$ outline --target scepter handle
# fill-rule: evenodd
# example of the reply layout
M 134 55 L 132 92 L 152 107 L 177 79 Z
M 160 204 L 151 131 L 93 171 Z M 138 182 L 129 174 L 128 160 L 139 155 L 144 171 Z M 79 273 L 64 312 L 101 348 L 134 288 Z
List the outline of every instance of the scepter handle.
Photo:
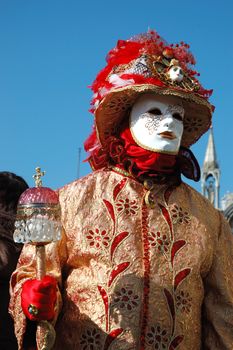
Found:
M 37 245 L 36 248 L 36 256 L 37 274 L 37 279 L 42 280 L 46 273 L 46 266 L 45 249 L 45 245 Z
M 36 338 L 37 346 L 38 350 L 48 350 L 52 349 L 53 346 L 55 341 L 56 334 L 54 328 L 51 323 L 45 320 L 46 321 L 39 321 L 38 324 L 36 334 Z M 40 280 L 45 276 L 46 272 L 46 264 L 45 249 L 45 245 L 37 245 L 36 248 L 36 258 L 37 274 L 37 278 Z

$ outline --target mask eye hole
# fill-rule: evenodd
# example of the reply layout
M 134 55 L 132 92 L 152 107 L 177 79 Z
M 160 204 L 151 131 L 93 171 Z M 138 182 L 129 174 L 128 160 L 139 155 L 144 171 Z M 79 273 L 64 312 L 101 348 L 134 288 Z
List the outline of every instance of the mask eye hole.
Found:
M 179 113 L 174 113 L 173 116 L 174 119 L 181 121 L 183 121 L 183 118 L 181 114 Z
M 160 109 L 158 108 L 156 108 L 149 111 L 149 113 L 150 113 L 157 116 L 160 115 L 162 115 L 162 113 Z

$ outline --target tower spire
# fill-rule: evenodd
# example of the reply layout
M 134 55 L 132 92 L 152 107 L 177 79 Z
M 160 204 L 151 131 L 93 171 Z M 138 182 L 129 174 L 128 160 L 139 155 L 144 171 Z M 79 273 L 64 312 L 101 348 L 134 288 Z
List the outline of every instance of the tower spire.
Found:
M 202 194 L 210 200 L 213 205 L 217 208 L 219 208 L 219 199 L 220 177 L 220 171 L 219 166 L 217 160 L 216 150 L 215 147 L 213 131 L 213 127 L 211 125 L 205 156 L 202 171 L 202 177 L 201 181 L 202 185 Z
M 211 125 L 208 142 L 206 150 L 205 157 L 203 165 L 203 170 L 206 171 L 213 170 L 217 168 L 219 169 L 216 152 L 213 133 L 213 128 Z

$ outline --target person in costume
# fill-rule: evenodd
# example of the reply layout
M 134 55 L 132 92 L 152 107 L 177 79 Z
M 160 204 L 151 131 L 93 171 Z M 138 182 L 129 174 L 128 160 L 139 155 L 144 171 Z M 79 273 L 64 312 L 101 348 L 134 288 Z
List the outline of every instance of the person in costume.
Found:
M 202 349 L 221 350 L 231 350 L 233 342 L 233 240 L 229 226 L 221 214 L 204 197 L 182 181 L 181 174 L 195 181 L 199 180 L 200 170 L 196 159 L 189 149 L 210 127 L 213 107 L 208 100 L 212 92 L 203 88 L 197 78 L 198 74 L 192 67 L 195 62 L 187 44 L 168 45 L 154 30 L 125 41 L 120 40 L 107 56 L 107 65 L 98 75 L 92 86 L 94 94 L 92 105 L 95 121 L 93 132 L 84 144 L 89 155 L 88 159 L 93 169 L 92 173 L 58 190 L 62 212 L 63 240 L 47 245 L 47 276 L 41 282 L 35 279 L 34 247 L 26 246 L 21 255 L 19 265 L 12 278 L 10 311 L 15 321 L 15 330 L 20 350 L 31 325 L 42 319 L 50 320 L 55 326 L 57 334 L 54 349 L 101 350 L 165 349 L 194 350 Z
M 14 224 L 16 213 L 18 200 L 21 194 L 29 187 L 23 178 L 13 173 L 5 171 L 1 171 L 0 174 L 0 349 L 5 350 L 14 350 L 18 349 L 17 342 L 14 333 L 14 327 L 12 319 L 8 312 L 8 306 L 10 297 L 9 292 L 9 283 L 11 274 L 15 270 L 18 258 L 23 245 L 17 244 L 13 241 Z

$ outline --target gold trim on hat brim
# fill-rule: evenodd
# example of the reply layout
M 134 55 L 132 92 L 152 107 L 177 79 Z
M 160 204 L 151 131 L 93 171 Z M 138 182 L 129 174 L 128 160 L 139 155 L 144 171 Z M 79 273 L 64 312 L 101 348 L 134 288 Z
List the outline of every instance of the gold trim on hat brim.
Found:
M 116 135 L 123 121 L 130 109 L 141 94 L 148 93 L 153 93 L 161 95 L 167 95 L 176 96 L 182 99 L 182 105 L 185 109 L 184 126 L 184 130 L 181 145 L 187 147 L 188 147 L 195 143 L 209 128 L 211 124 L 212 112 L 212 105 L 205 99 L 195 93 L 187 92 L 182 90 L 160 87 L 148 84 L 146 85 L 131 85 L 120 88 L 113 89 L 105 96 L 96 110 L 95 113 L 97 132 L 101 144 L 104 144 L 106 139 L 110 135 Z

